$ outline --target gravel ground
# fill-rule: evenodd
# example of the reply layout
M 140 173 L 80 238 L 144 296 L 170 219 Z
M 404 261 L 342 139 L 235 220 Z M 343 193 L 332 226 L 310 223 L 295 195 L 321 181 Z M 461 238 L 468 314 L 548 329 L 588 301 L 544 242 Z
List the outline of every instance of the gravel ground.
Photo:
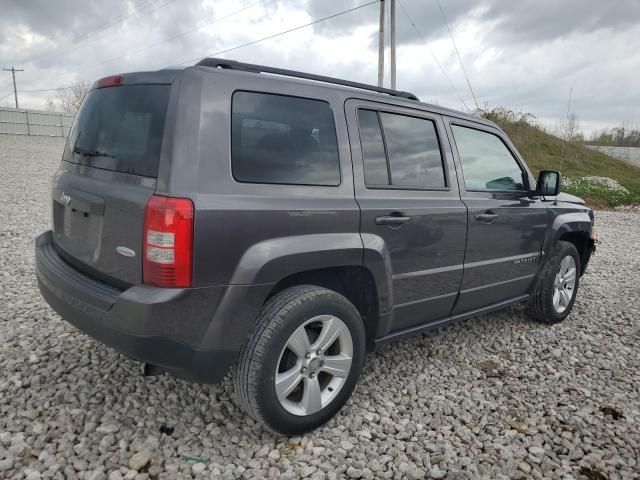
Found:
M 193 385 L 168 376 L 142 378 L 139 365 L 83 335 L 61 319 L 39 297 L 33 272 L 33 239 L 49 226 L 49 177 L 57 165 L 63 143 L 59 138 L 0 136 L 0 260 L 4 266 L 0 274 L 0 478 L 74 478 L 100 480 L 163 478 L 448 478 L 509 478 L 640 479 L 640 356 L 638 352 L 640 304 L 640 211 L 597 212 L 597 223 L 602 244 L 581 286 L 573 313 L 563 324 L 551 327 L 529 321 L 519 308 L 489 315 L 420 337 L 392 344 L 367 359 L 359 387 L 342 412 L 326 426 L 304 437 L 278 438 L 244 416 L 232 403 L 230 382 L 217 386 Z

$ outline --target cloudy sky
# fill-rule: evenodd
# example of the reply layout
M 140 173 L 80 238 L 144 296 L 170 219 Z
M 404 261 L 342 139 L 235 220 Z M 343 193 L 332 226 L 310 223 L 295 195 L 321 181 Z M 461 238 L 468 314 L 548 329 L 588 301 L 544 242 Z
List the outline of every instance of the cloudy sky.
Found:
M 0 66 L 24 68 L 17 76 L 21 108 L 42 108 L 53 92 L 47 90 L 116 73 L 166 67 L 214 54 L 232 59 L 294 69 L 370 83 L 377 82 L 377 37 L 378 7 L 376 3 L 247 47 L 232 48 L 363 5 L 372 0 L 112 0 L 2 1 L 0 21 Z M 508 107 L 532 113 L 546 125 L 565 115 L 569 91 L 573 87 L 572 109 L 577 115 L 586 134 L 600 128 L 619 125 L 623 120 L 634 126 L 640 124 L 640 1 L 636 0 L 440 0 L 480 105 Z M 397 87 L 417 94 L 422 100 L 458 109 L 475 106 L 436 0 L 397 0 Z M 0 105 L 13 106 L 11 74 L 0 70 Z

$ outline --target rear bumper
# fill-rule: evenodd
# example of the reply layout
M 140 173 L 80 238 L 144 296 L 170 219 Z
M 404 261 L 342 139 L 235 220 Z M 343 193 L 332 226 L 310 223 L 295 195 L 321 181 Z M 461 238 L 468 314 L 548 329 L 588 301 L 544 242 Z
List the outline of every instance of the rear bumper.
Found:
M 179 377 L 202 383 L 218 383 L 233 363 L 252 326 L 259 309 L 268 292 L 268 286 L 226 286 L 188 289 L 166 289 L 137 284 L 123 291 L 98 281 L 77 270 L 62 259 L 54 246 L 50 230 L 36 239 L 36 271 L 40 292 L 49 305 L 64 319 L 91 336 L 122 353 L 137 360 L 158 366 Z

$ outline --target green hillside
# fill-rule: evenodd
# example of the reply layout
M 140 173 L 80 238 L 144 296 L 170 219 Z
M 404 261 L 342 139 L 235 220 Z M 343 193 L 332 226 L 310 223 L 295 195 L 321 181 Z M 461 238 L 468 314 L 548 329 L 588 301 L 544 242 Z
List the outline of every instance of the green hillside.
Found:
M 563 186 L 562 190 L 582 197 L 591 205 L 597 207 L 609 207 L 626 204 L 640 204 L 640 168 L 631 165 L 604 154 L 588 148 L 581 144 L 573 142 L 566 142 L 562 164 Z M 500 109 L 495 109 L 488 112 L 483 112 L 483 116 L 498 123 L 509 136 L 536 175 L 541 169 L 559 170 L 562 147 L 562 140 L 545 132 L 527 119 L 527 115 L 519 115 Z M 590 176 L 607 177 L 617 181 L 624 189 L 611 188 L 597 179 L 583 179 Z

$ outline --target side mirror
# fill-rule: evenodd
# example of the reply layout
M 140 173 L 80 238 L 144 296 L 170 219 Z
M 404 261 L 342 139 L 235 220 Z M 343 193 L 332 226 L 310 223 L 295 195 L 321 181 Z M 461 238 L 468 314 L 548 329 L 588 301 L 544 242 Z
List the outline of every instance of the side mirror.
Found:
M 539 195 L 546 196 L 557 196 L 560 191 L 560 186 L 561 182 L 560 173 L 555 171 L 548 171 L 544 170 L 539 172 L 539 176 L 537 182 L 537 186 L 536 190 Z

